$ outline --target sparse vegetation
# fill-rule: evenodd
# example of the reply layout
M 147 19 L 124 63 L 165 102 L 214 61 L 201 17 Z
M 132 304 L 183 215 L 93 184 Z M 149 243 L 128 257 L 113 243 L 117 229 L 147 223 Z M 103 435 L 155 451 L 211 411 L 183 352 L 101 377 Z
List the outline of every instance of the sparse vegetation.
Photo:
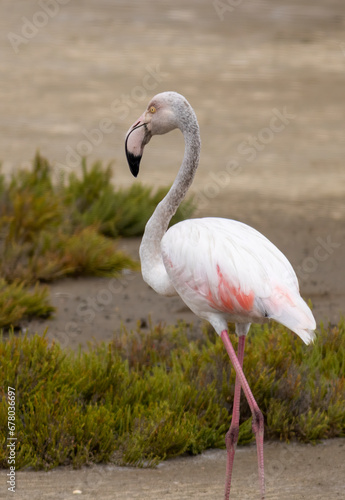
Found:
M 0 407 L 0 465 L 6 467 L 7 408 L 6 386 L 15 387 L 17 396 L 16 421 L 17 450 L 16 466 L 48 469 L 63 464 L 72 464 L 76 467 L 85 463 L 110 461 L 139 466 L 153 466 L 163 459 L 185 453 L 196 454 L 207 448 L 224 446 L 224 436 L 230 422 L 235 376 L 221 341 L 212 330 L 205 330 L 203 338 L 189 341 L 190 332 L 184 324 L 170 328 L 152 327 L 150 331 L 123 332 L 112 343 L 95 345 L 87 352 L 77 354 L 63 350 L 56 344 L 48 345 L 47 340 L 38 336 L 13 336 L 0 342 L 0 378 L 3 382 Z M 278 324 L 253 327 L 248 337 L 244 367 L 246 375 L 265 417 L 267 438 L 296 439 L 306 442 L 345 435 L 345 325 L 343 321 L 336 327 L 322 327 L 314 344 L 306 347 L 299 338 Z M 240 443 L 252 440 L 250 410 L 242 397 Z M 233 344 L 237 346 L 237 337 L 232 333 Z
M 36 285 L 33 290 L 29 291 L 22 284 L 14 282 L 8 285 L 4 280 L 0 278 L 0 328 L 17 324 L 23 316 L 28 317 L 34 316 L 43 317 L 49 317 L 54 310 L 49 304 L 47 287 L 38 286 Z
M 91 275 L 102 276 L 115 276 L 124 268 L 138 269 L 138 264 L 121 252 L 116 249 L 113 238 L 120 236 L 132 236 L 142 234 L 146 223 L 157 204 L 168 190 L 163 188 L 153 195 L 152 189 L 136 184 L 128 190 L 114 189 L 111 180 L 112 173 L 110 165 L 103 169 L 98 161 L 88 169 L 85 161 L 82 162 L 80 176 L 72 172 L 56 186 L 52 181 L 53 169 L 47 160 L 37 154 L 31 170 L 19 170 L 7 181 L 4 176 L 0 176 L 0 275 L 3 281 L 1 288 L 10 304 L 16 300 L 19 295 L 10 296 L 15 289 L 9 285 L 15 283 L 29 299 L 30 293 L 28 287 L 40 282 L 48 282 L 63 276 Z M 12 324 L 16 325 L 23 315 L 46 315 L 53 310 L 48 304 L 47 293 L 37 285 L 31 298 L 39 300 L 39 294 L 42 307 L 30 308 L 17 307 L 14 311 L 9 306 L 1 311 L 0 326 Z M 192 207 L 188 201 L 175 217 L 175 222 L 185 216 L 191 215 Z

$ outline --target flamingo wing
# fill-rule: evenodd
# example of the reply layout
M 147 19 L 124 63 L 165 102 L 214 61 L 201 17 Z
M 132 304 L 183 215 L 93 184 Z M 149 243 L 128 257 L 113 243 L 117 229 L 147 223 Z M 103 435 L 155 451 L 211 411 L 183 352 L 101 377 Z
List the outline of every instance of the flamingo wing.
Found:
M 161 248 L 163 261 L 170 279 L 177 292 L 194 313 L 210 322 L 220 334 L 228 320 L 237 323 L 261 322 L 271 318 L 283 324 L 295 332 L 307 343 L 313 339 L 313 331 L 316 325 L 310 309 L 300 296 L 297 277 L 289 261 L 268 239 L 251 227 L 237 221 L 219 218 L 204 218 L 184 221 L 170 228 L 161 240 Z

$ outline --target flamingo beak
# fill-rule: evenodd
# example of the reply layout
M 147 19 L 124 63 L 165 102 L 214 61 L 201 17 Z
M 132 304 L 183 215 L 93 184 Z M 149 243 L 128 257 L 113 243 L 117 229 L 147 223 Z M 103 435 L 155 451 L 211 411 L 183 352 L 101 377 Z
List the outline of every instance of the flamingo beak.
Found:
M 145 120 L 143 114 L 138 121 L 133 124 L 127 133 L 125 143 L 125 148 L 127 160 L 130 170 L 133 176 L 137 177 L 139 170 L 140 163 L 145 145 L 148 143 L 152 135 L 148 128 L 148 124 Z

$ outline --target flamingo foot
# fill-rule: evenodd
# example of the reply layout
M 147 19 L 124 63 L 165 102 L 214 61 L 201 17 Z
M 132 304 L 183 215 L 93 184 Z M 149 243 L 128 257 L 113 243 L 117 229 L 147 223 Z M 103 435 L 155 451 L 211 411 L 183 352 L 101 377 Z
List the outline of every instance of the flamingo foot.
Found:
M 256 409 L 253 415 L 253 419 L 252 428 L 256 438 L 257 451 L 258 465 L 258 471 L 260 487 L 261 495 L 261 500 L 264 500 L 265 496 L 265 491 L 264 468 L 264 453 L 263 449 L 264 433 L 264 419 L 262 414 L 260 410 Z
M 231 483 L 233 466 L 235 453 L 237 445 L 239 431 L 239 427 L 232 426 L 227 433 L 225 439 L 227 451 L 226 477 L 225 486 L 225 500 L 229 500 L 230 496 Z

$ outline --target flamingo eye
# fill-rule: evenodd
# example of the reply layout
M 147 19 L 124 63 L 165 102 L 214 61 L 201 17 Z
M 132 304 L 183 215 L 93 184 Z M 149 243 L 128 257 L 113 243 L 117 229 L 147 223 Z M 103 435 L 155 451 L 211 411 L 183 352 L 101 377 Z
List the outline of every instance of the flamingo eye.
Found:
M 151 106 L 149 109 L 150 113 L 154 114 L 156 111 L 156 110 L 155 106 Z

